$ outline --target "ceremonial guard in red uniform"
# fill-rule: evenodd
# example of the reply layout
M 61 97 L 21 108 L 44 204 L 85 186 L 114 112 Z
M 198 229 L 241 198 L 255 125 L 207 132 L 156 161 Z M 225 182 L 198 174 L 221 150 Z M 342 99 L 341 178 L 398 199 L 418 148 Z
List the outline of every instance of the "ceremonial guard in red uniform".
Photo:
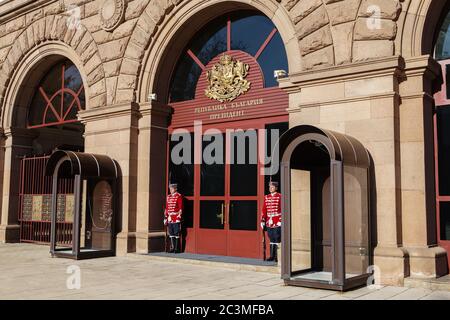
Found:
M 169 227 L 168 228 L 171 246 L 169 253 L 178 253 L 178 248 L 180 239 L 181 223 L 182 214 L 183 206 L 183 198 L 181 194 L 177 192 L 177 184 L 173 183 L 169 185 L 170 193 L 167 197 L 166 202 L 166 208 L 164 214 L 164 225 Z
M 266 227 L 270 241 L 270 258 L 266 261 L 273 261 L 277 262 L 277 251 L 278 245 L 281 241 L 281 224 L 282 220 L 281 205 L 281 194 L 277 192 L 278 187 L 278 183 L 271 181 L 269 185 L 270 194 L 265 196 L 262 210 L 261 221 L 261 228 L 264 230 Z

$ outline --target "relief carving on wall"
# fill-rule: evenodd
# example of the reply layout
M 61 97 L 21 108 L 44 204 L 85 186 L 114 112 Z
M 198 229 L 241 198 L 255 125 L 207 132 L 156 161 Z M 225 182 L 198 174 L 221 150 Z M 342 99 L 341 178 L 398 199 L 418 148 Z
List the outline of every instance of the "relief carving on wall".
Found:
M 125 14 L 125 7 L 126 5 L 125 0 L 105 0 L 100 10 L 100 15 L 102 28 L 106 31 L 112 31 L 116 28 L 123 22 Z

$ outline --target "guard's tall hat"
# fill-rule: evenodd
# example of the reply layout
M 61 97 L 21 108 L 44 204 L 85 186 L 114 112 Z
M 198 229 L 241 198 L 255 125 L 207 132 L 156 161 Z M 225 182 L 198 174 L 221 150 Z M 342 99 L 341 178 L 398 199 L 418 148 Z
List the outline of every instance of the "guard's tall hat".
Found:
M 270 186 L 278 187 L 279 186 L 278 182 L 274 181 L 270 181 L 269 183 L 269 187 Z

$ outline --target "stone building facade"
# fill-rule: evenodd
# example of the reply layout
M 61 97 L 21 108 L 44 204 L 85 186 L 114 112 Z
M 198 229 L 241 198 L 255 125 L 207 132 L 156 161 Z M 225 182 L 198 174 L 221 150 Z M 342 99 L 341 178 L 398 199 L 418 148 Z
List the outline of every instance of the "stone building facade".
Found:
M 84 151 L 105 154 L 117 160 L 122 172 L 121 227 L 117 236 L 117 253 L 148 252 L 156 248 L 164 234 L 161 213 L 165 193 L 167 161 L 165 151 L 172 110 L 168 99 L 172 74 L 181 52 L 196 32 L 210 20 L 227 12 L 239 10 L 256 10 L 269 18 L 278 30 L 284 44 L 288 63 L 288 76 L 279 80 L 279 86 L 287 93 L 289 126 L 307 124 L 347 134 L 356 138 L 368 149 L 374 164 L 374 188 L 376 196 L 373 208 L 376 221 L 374 263 L 380 268 L 382 283 L 401 285 L 406 277 L 434 278 L 446 274 L 448 269 L 447 251 L 438 245 L 435 181 L 434 139 L 433 134 L 434 96 L 441 78 L 441 67 L 433 58 L 436 34 L 446 3 L 439 0 L 107 0 L 0 0 L 0 104 L 1 108 L 0 241 L 10 242 L 19 241 L 18 194 L 19 157 L 34 153 L 36 136 L 27 127 L 28 97 L 33 95 L 39 81 L 49 67 L 62 59 L 69 59 L 79 71 L 85 87 L 85 109 L 77 114 L 84 127 Z M 47 135 L 42 131 L 39 138 L 55 141 L 62 135 Z

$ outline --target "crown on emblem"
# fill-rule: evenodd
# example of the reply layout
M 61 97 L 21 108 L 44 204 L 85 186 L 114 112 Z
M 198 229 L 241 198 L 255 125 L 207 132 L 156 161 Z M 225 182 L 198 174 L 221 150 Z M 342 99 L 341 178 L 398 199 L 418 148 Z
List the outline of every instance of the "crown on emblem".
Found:
M 224 53 L 220 58 L 220 64 L 225 65 L 227 65 L 231 63 L 233 59 L 231 56 Z

